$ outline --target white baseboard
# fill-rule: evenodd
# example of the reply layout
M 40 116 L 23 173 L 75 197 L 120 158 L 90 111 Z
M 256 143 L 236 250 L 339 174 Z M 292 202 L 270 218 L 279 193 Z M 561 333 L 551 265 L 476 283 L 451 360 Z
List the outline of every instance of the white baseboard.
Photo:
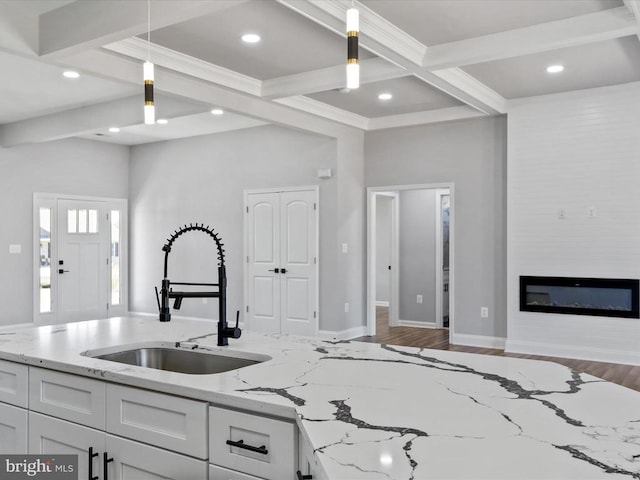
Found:
M 388 301 L 376 301 L 375 304 L 377 306 L 389 307 L 390 306 L 390 302 Z
M 466 334 L 457 334 L 450 331 L 450 343 L 457 345 L 459 345 L 497 349 L 505 349 L 506 338 L 502 337 L 498 337 Z
M 347 340 L 360 337 L 367 335 L 366 330 L 366 326 L 361 326 L 357 327 L 353 327 L 349 329 L 338 331 L 319 330 L 318 334 L 318 338 L 325 340 Z
M 546 356 L 576 359 L 601 362 L 612 363 L 635 365 L 640 365 L 640 352 L 611 350 L 577 346 L 510 340 L 506 341 L 505 351 L 511 353 L 517 353 Z
M 399 320 L 398 322 L 398 326 L 409 327 L 424 328 L 428 328 L 432 329 L 437 328 L 435 322 L 423 322 L 408 320 Z

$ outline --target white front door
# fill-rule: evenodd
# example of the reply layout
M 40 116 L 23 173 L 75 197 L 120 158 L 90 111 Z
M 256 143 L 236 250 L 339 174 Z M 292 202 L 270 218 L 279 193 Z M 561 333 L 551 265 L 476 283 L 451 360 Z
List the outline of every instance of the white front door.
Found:
M 58 260 L 56 265 L 52 265 L 51 275 L 57 275 L 58 295 L 58 323 L 93 319 L 106 318 L 108 311 L 108 286 L 107 282 L 109 269 L 109 225 L 107 221 L 107 210 L 105 202 L 82 200 L 67 200 L 59 199 L 58 204 Z
M 317 334 L 317 190 L 296 190 L 290 191 L 247 194 L 247 271 L 248 325 L 250 329 L 312 336 Z

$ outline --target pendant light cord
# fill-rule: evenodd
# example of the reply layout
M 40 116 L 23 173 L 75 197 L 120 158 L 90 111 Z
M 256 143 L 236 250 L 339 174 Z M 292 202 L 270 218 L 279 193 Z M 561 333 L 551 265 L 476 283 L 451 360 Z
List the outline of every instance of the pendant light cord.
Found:
M 148 51 L 147 59 L 150 63 L 150 46 L 151 42 L 150 42 L 151 20 L 151 0 L 147 0 L 147 11 L 148 15 L 147 16 L 148 26 L 147 41 Z

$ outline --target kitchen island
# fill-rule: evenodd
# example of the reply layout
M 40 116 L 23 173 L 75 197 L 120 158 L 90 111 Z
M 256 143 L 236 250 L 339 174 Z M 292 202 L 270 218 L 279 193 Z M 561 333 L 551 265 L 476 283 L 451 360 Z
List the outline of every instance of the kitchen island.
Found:
M 296 422 L 301 435 L 313 450 L 318 469 L 314 477 L 332 480 L 419 479 L 567 479 L 640 478 L 640 393 L 550 362 L 364 343 L 246 332 L 227 347 L 216 347 L 216 322 L 177 320 L 163 324 L 150 317 L 133 316 L 41 327 L 0 329 L 0 359 L 41 368 L 187 398 L 262 415 L 288 418 Z M 150 342 L 180 343 L 184 348 L 215 351 L 221 349 L 269 356 L 271 360 L 225 373 L 209 375 L 191 375 L 116 363 L 87 356 L 82 352 Z

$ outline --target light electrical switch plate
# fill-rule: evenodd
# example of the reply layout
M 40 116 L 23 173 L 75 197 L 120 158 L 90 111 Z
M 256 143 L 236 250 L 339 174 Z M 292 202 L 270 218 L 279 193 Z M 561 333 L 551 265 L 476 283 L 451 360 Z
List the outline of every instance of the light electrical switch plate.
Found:
M 423 302 L 423 296 L 419 294 L 418 294 L 416 298 L 416 302 L 419 304 L 422 304 Z
M 347 313 L 349 312 L 350 307 L 348 302 L 345 302 L 344 307 L 344 312 Z
M 20 254 L 21 252 L 21 244 L 10 244 L 9 247 L 9 253 L 12 254 Z
M 348 253 L 348 244 L 346 243 L 342 243 L 342 253 Z
M 481 307 L 481 317 L 484 318 L 488 318 L 489 314 L 488 309 L 488 307 Z

